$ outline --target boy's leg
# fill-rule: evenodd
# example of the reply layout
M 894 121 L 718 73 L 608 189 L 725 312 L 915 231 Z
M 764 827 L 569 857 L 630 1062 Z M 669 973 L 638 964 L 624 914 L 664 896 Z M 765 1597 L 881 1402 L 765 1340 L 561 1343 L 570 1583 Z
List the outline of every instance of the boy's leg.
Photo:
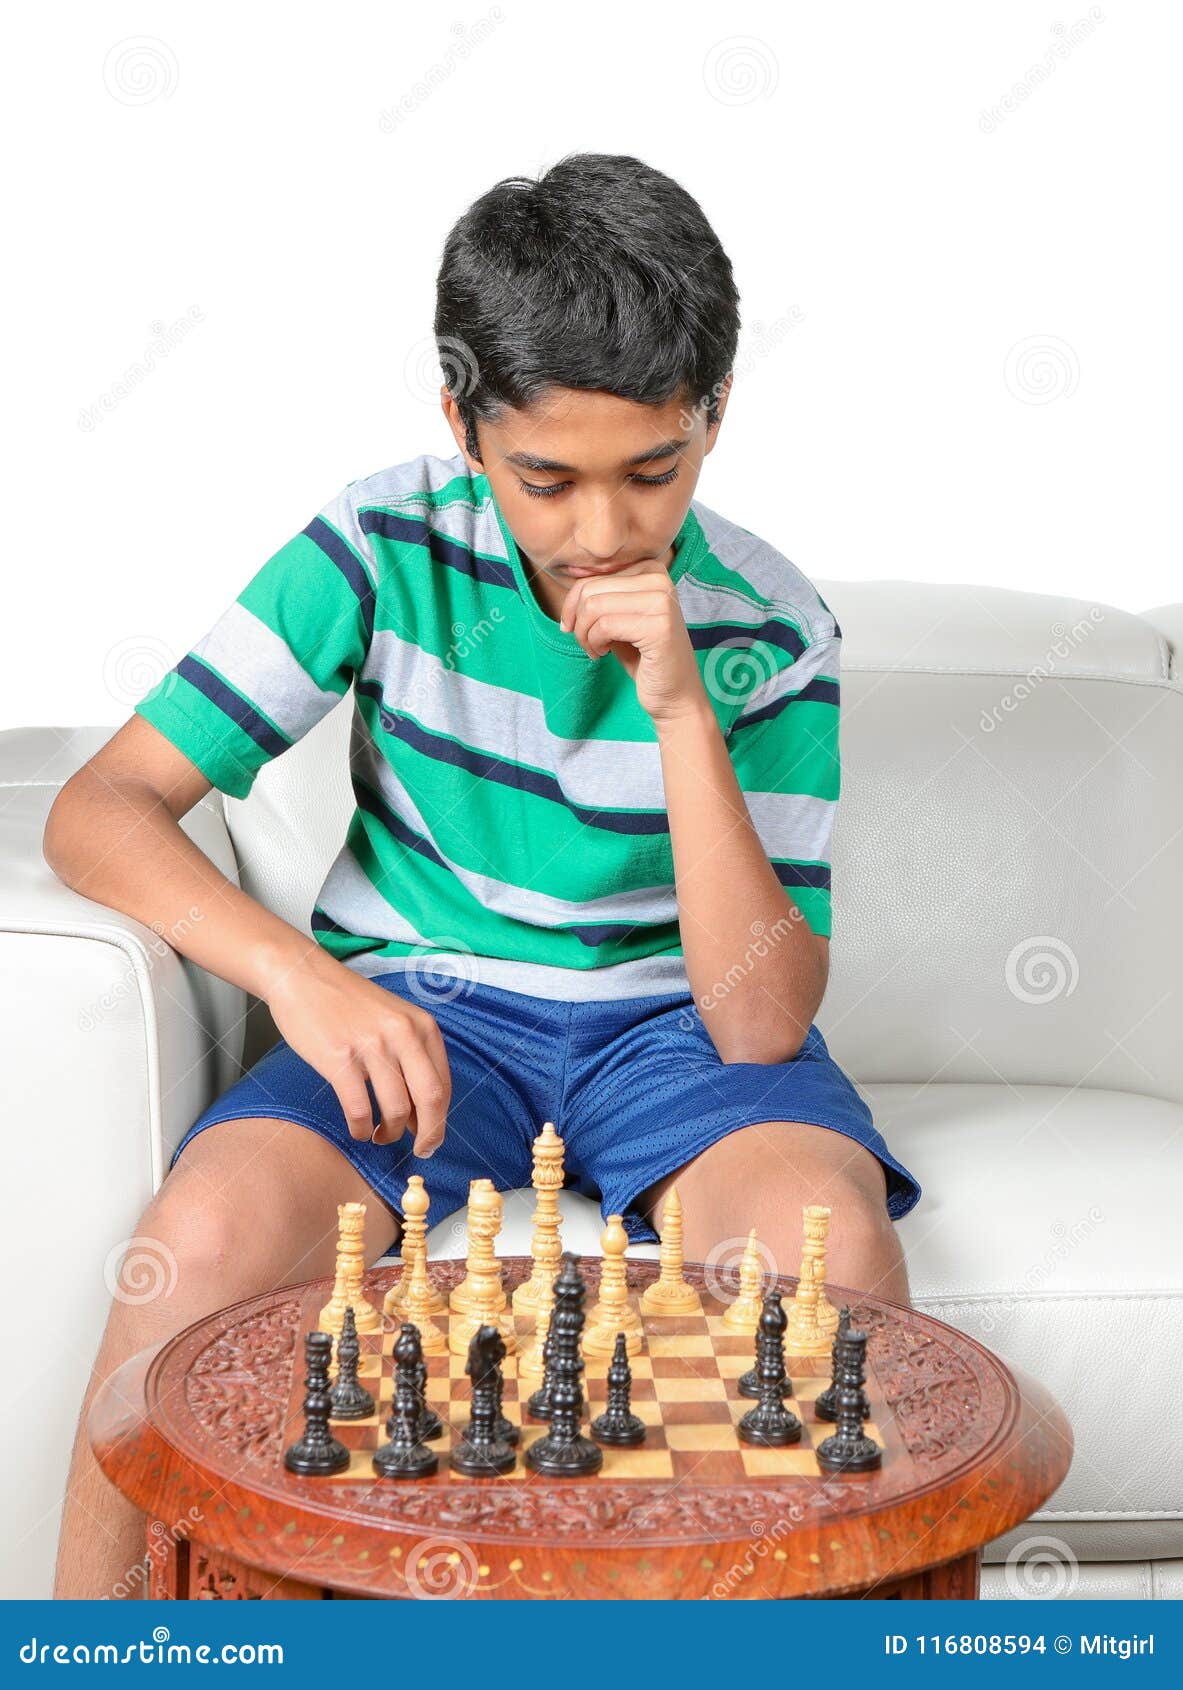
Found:
M 660 1230 L 661 1205 L 669 1185 L 676 1182 L 685 1217 L 685 1253 L 688 1260 L 706 1260 L 725 1239 L 743 1242 L 752 1228 L 775 1262 L 777 1273 L 798 1274 L 803 1240 L 802 1209 L 809 1204 L 827 1204 L 833 1211 L 827 1246 L 826 1277 L 829 1282 L 905 1304 L 910 1300 L 903 1254 L 886 1208 L 886 1181 L 882 1164 L 872 1152 L 841 1132 L 809 1123 L 772 1121 L 740 1128 L 715 1142 L 680 1169 L 652 1185 L 636 1202 L 655 1230 Z
M 201 1316 L 241 1298 L 333 1272 L 339 1203 L 358 1200 L 367 1203 L 366 1244 L 370 1261 L 386 1251 L 399 1232 L 399 1221 L 339 1150 L 322 1135 L 286 1120 L 252 1117 L 211 1125 L 193 1137 L 138 1224 L 136 1238 L 152 1240 L 170 1266 L 171 1292 L 147 1303 L 137 1302 L 134 1286 L 115 1298 L 85 1397 L 74 1449 L 59 1540 L 56 1597 L 108 1597 L 142 1560 L 144 1517 L 105 1479 L 90 1451 L 84 1423 L 96 1388 L 133 1354 L 162 1341 Z

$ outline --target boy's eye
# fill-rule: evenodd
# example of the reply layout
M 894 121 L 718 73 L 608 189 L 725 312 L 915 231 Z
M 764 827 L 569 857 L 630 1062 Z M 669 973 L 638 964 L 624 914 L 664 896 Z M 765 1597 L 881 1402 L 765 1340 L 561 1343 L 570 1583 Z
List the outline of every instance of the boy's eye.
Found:
M 560 483 L 541 485 L 530 483 L 519 477 L 519 487 L 528 496 L 540 498 L 552 497 L 564 490 L 568 483 Z M 677 465 L 659 476 L 647 476 L 635 475 L 629 478 L 635 483 L 644 486 L 658 486 L 667 485 L 675 479 L 680 471 Z

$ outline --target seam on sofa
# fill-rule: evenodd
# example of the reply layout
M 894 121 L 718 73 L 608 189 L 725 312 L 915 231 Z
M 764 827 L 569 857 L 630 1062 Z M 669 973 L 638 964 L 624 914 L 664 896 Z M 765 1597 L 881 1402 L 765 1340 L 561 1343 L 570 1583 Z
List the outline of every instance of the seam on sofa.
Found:
M 1030 1303 L 1087 1300 L 1091 1302 L 1108 1301 L 1122 1302 L 1132 1300 L 1183 1300 L 1183 1287 L 1176 1289 L 1105 1291 L 1088 1290 L 1053 1292 L 1027 1296 L 1016 1294 L 1013 1289 L 994 1292 L 966 1293 L 933 1293 L 913 1297 L 912 1301 L 916 1307 L 951 1304 L 970 1305 L 1003 1301 Z
M 149 1118 L 149 1170 L 152 1192 L 158 1189 L 163 1177 L 161 1090 L 159 1056 L 159 1032 L 154 1000 L 149 985 L 149 966 L 146 948 L 129 933 L 99 926 L 81 927 L 63 923 L 47 923 L 24 925 L 0 924 L 0 933 L 74 938 L 109 944 L 126 956 L 134 972 L 144 1026 Z
M 1146 1519 L 1183 1520 L 1183 1512 L 1170 1509 L 1145 1509 L 1134 1512 L 1114 1510 L 1054 1509 L 1040 1509 L 1033 1512 L 1032 1518 L 1059 1518 L 1084 1521 L 1096 1519 L 1103 1521 L 1124 1520 L 1133 1523 Z
M 924 674 L 972 677 L 991 677 L 1000 676 L 1022 678 L 1031 675 L 1031 667 L 997 667 L 925 664 L 894 664 L 862 663 L 852 659 L 843 665 L 844 674 Z M 1168 673 L 1162 676 L 1140 676 L 1121 673 L 1098 673 L 1094 671 L 1072 671 L 1058 669 L 1044 678 L 1043 683 L 1069 681 L 1095 682 L 1108 685 L 1122 684 L 1154 688 L 1183 695 L 1183 678 L 1177 680 Z

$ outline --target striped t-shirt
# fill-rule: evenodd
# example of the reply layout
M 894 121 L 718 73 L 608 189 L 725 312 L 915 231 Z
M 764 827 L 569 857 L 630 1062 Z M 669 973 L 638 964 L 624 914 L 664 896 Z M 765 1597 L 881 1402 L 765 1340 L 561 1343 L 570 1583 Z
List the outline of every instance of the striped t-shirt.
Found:
M 194 648 L 135 706 L 223 792 L 244 798 L 261 766 L 290 748 L 353 688 L 351 779 L 356 804 L 344 842 L 314 903 L 310 932 L 330 954 L 367 976 L 413 967 L 555 999 L 601 999 L 687 991 L 657 735 L 623 666 L 611 655 L 595 660 L 541 608 L 485 475 L 471 475 L 461 453 L 447 459 L 428 454 L 353 482 L 268 560 Z M 829 840 L 839 789 L 839 625 L 817 591 L 788 559 L 749 532 L 692 500 L 669 567 L 705 684 L 756 830 L 779 879 L 815 933 L 830 934 Z

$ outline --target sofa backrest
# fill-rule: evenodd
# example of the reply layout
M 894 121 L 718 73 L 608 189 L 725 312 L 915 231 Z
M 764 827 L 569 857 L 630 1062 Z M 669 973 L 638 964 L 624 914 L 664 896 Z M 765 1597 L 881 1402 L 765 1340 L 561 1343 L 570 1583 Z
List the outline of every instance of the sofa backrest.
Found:
M 1172 668 L 1172 638 L 1183 639 L 1179 606 L 1140 616 L 1105 605 L 984 586 L 817 581 L 842 628 L 842 792 L 833 844 L 834 910 L 830 984 L 817 1020 L 836 1058 L 858 1082 L 1000 1081 L 1128 1090 L 1183 1100 L 1183 1029 L 1177 983 L 1183 946 L 1183 658 Z M 263 770 L 249 799 L 225 801 L 245 889 L 306 931 L 313 899 L 342 841 L 353 803 L 347 776 L 353 700 L 349 696 L 297 746 Z

